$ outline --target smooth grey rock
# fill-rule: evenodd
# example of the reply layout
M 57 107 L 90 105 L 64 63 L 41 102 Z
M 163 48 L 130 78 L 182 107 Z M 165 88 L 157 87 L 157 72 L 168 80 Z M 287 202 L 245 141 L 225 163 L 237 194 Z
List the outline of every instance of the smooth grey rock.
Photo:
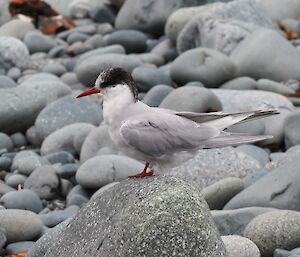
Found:
M 167 62 L 174 60 L 178 55 L 177 50 L 173 44 L 171 43 L 169 39 L 165 39 L 154 47 L 151 51 L 151 53 L 153 53 L 163 57 L 163 59 Z
M 48 64 L 43 67 L 42 71 L 46 73 L 50 73 L 56 75 L 56 76 L 60 76 L 67 72 L 67 70 L 65 66 L 61 64 L 57 63 L 51 63 L 53 64 Z
M 237 67 L 237 76 L 249 76 L 256 79 L 264 78 L 276 81 L 283 81 L 291 79 L 299 80 L 300 76 L 298 71 L 300 67 L 300 52 L 295 48 L 282 36 L 277 31 L 262 29 L 256 31 L 250 35 L 242 42 L 238 46 L 232 53 L 231 56 Z M 273 57 L 276 51 L 276 59 L 270 63 L 270 61 Z
M 5 178 L 5 183 L 9 186 L 13 188 L 18 189 L 19 184 L 20 185 L 23 186 L 25 181 L 27 178 L 26 176 L 19 174 L 14 174 L 10 176 L 6 179 Z
M 85 42 L 85 44 L 91 45 L 94 48 L 99 48 L 105 46 L 105 44 L 106 44 L 102 35 L 101 34 L 97 34 L 95 35 L 94 35 L 88 38 Z M 124 52 L 125 54 L 125 51 Z
M 68 125 L 61 128 L 53 132 L 48 136 L 47 136 L 43 142 L 40 150 L 42 155 L 46 155 L 52 153 L 60 151 L 70 151 L 71 153 L 75 153 L 79 154 L 80 152 L 79 150 L 77 153 L 77 149 L 74 148 L 74 141 L 76 137 L 80 134 L 84 133 L 87 134 L 94 128 L 96 127 L 91 124 L 85 123 L 73 123 L 75 124 Z
M 81 207 L 86 203 L 88 202 L 90 197 L 90 193 L 82 187 L 80 185 L 76 185 L 76 186 L 72 188 L 68 194 L 66 199 L 67 205 L 68 207 L 73 205 Z
M 10 158 L 1 156 L 0 159 L 0 170 L 4 170 L 9 171 L 11 166 L 12 162 Z
M 7 134 L 3 133 L 0 132 L 0 149 L 6 149 L 8 151 L 12 151 L 13 149 L 13 144 L 11 139 Z
M 223 84 L 220 88 L 224 89 L 241 90 L 252 90 L 257 89 L 257 82 L 253 79 L 249 77 L 238 77 Z
M 284 139 L 286 147 L 289 148 L 293 146 L 298 145 L 300 144 L 300 138 L 299 133 L 297 133 L 299 127 L 300 121 L 300 110 L 299 112 L 298 110 L 290 114 L 285 121 L 284 128 Z
M 20 69 L 16 67 L 12 67 L 12 68 L 8 70 L 7 75 L 9 77 L 14 80 L 18 80 L 21 76 L 21 71 Z
M 148 91 L 154 86 L 161 84 L 167 85 L 171 85 L 172 83 L 170 76 L 167 75 L 160 70 L 156 68 L 148 67 L 136 67 L 132 72 L 132 76 L 134 80 L 137 84 L 138 89 L 143 92 L 147 92 Z
M 128 72 L 132 72 L 134 68 L 142 65 L 142 63 L 137 57 L 119 54 L 105 54 L 98 56 L 90 57 L 80 62 L 75 71 L 77 75 L 80 82 L 87 86 L 94 85 L 96 79 L 103 70 L 112 67 L 116 67 L 116 66 L 120 67 L 124 69 Z
M 108 147 L 112 149 L 116 150 L 115 152 L 117 153 L 117 151 L 108 133 L 107 128 L 106 126 L 102 125 L 92 130 L 86 138 L 82 146 L 80 154 L 80 162 L 83 163 L 89 159 L 97 155 L 97 153 L 101 148 Z
M 24 42 L 27 46 L 30 53 L 42 52 L 46 52 L 46 53 L 54 47 L 56 46 L 56 41 L 52 38 L 49 36 L 47 36 L 42 33 L 38 31 L 32 31 L 25 34 Z
M 258 0 L 259 4 L 264 8 L 269 16 L 275 21 L 280 20 L 287 18 L 291 18 L 298 19 L 300 15 L 300 10 L 299 12 L 300 4 L 297 0 L 288 0 L 284 2 L 277 0 L 271 1 L 273 0 Z
M 30 175 L 26 181 L 25 180 L 24 187 L 25 189 L 29 189 L 35 192 L 41 199 L 45 199 L 48 200 L 53 199 L 57 193 L 59 189 L 59 184 L 60 182 L 58 176 L 55 171 L 55 170 L 52 166 L 48 165 L 49 166 L 42 166 L 35 169 Z
M 170 171 L 166 171 L 166 174 L 182 178 L 189 181 L 194 181 L 200 189 L 202 189 L 224 178 L 229 177 L 237 177 L 242 178 L 249 174 L 253 173 L 257 170 L 261 168 L 261 166 L 259 162 L 243 152 L 239 151 L 232 147 L 228 147 L 224 148 L 216 149 L 201 150 L 190 160 L 174 168 Z
M 32 211 L 36 213 L 38 213 L 43 209 L 43 205 L 38 195 L 34 192 L 30 190 L 26 189 L 21 189 L 23 190 L 14 191 L 6 193 L 5 195 L 1 197 L 0 202 L 2 205 L 6 207 L 6 209 L 20 209 Z
M 263 169 L 261 170 L 260 170 L 252 174 L 250 174 L 243 178 L 244 183 L 245 187 L 245 188 L 250 186 L 269 173 L 270 172 L 264 169 Z
M 33 125 L 36 118 L 40 111 L 48 104 L 60 97 L 67 94 L 71 91 L 67 86 L 54 76 L 42 74 L 38 74 L 27 78 L 17 87 L 12 89 L 2 90 L 0 97 L 0 131 L 10 133 L 12 133 L 26 130 L 32 125 Z
M 11 88 L 13 88 L 17 86 L 17 85 L 10 77 L 2 75 L 0 75 L 0 89 Z
M 10 14 L 8 10 L 9 0 L 5 0 L 0 2 L 0 26 L 7 22 L 10 18 Z
M 265 79 L 259 79 L 257 82 L 257 89 L 259 90 L 270 91 L 276 93 L 285 95 L 294 93 L 295 91 L 292 89 L 288 87 L 282 83 L 279 83 L 271 80 Z
M 23 40 L 26 34 L 29 33 L 34 30 L 34 27 L 32 23 L 28 21 L 26 21 L 19 19 L 12 19 L 0 27 L 0 36 L 3 37 L 3 36 L 12 37 L 22 40 Z
M 46 159 L 52 164 L 60 163 L 61 164 L 71 163 L 75 162 L 75 160 L 73 156 L 70 152 L 64 151 L 60 151 L 56 152 L 50 153 L 49 154 L 42 156 Z
M 299 189 L 298 185 L 300 182 L 300 176 L 297 171 L 300 164 L 299 156 L 298 158 L 295 158 L 289 162 L 284 163 L 260 179 L 255 183 L 245 189 L 228 202 L 224 208 L 225 209 L 233 209 L 246 207 L 253 206 L 272 207 L 282 209 L 296 210 L 300 210 L 300 204 Z
M 221 237 L 224 243 L 227 252 L 227 256 L 230 257 L 261 257 L 260 252 L 257 246 L 252 241 L 247 238 L 236 235 L 230 235 L 228 236 L 223 236 Z
M 90 130 L 88 129 L 82 130 L 78 133 L 76 133 L 73 139 L 73 146 L 75 150 L 78 154 L 81 152 L 81 149 L 85 140 L 92 130 L 94 130 L 94 128 L 90 129 Z
M 96 98 L 83 98 L 79 100 L 75 99 L 73 95 L 69 95 L 59 99 L 48 105 L 40 112 L 35 122 L 35 125 L 38 136 L 42 139 L 46 138 L 49 135 L 53 132 L 68 125 L 76 123 L 87 123 L 95 125 L 99 125 L 102 120 L 102 110 L 100 105 L 96 102 Z
M 69 224 L 71 219 L 68 219 L 51 229 L 48 229 L 44 235 L 38 239 L 31 249 L 29 251 L 27 255 L 27 257 L 39 257 L 44 256 L 47 251 L 52 244 L 55 243 L 58 237 L 61 233 L 68 225 Z
M 2 36 L 1 38 L 0 36 L 0 68 L 6 69 L 7 70 L 15 66 L 22 69 L 28 68 L 31 62 L 28 49 L 24 43 L 18 39 L 11 37 Z
M 290 251 L 289 251 L 282 249 L 278 249 L 280 248 L 276 249 L 275 250 L 273 253 L 273 257 L 290 257 L 291 254 Z
M 32 248 L 35 243 L 34 241 L 22 241 L 20 242 L 12 243 L 7 245 L 5 249 L 7 254 L 11 254 L 11 255 L 22 252 L 27 251 L 28 251 Z
M 275 210 L 274 208 L 256 207 L 248 207 L 246 208 L 237 209 L 231 210 L 215 210 L 211 212 L 213 218 L 221 235 L 243 235 L 245 228 L 252 219 L 257 216 L 261 214 Z
M 114 24 L 116 16 L 115 10 L 112 8 L 111 7 L 111 6 L 104 3 L 97 6 L 91 10 L 90 9 L 89 15 L 93 21 L 97 22 L 98 23 L 105 23 Z
M 59 45 L 54 47 L 50 50 L 49 50 L 48 55 L 51 59 L 52 58 L 62 57 L 66 52 L 67 47 L 63 45 Z
M 269 162 L 269 154 L 263 149 L 257 146 L 248 144 L 244 144 L 237 147 L 237 150 L 239 150 L 251 156 L 255 159 L 259 161 L 263 167 L 264 166 Z
M 235 112 L 262 109 L 274 108 L 280 112 L 280 115 L 273 116 L 255 121 L 251 121 L 244 124 L 236 125 L 231 127 L 230 130 L 235 129 L 234 132 L 246 133 L 255 134 L 250 132 L 253 131 L 252 125 L 255 129 L 255 130 L 260 132 L 260 134 L 273 135 L 273 138 L 260 142 L 261 145 L 274 144 L 281 145 L 283 138 L 283 129 L 286 117 L 290 114 L 294 107 L 289 100 L 285 97 L 275 93 L 263 91 L 251 90 L 244 90 L 212 89 L 213 93 L 219 98 L 222 104 L 224 112 Z M 263 131 L 259 129 L 263 124 Z
M 226 56 L 215 50 L 206 48 L 197 48 L 185 52 L 175 59 L 171 66 L 171 77 L 174 81 L 180 85 L 184 84 L 191 81 L 199 81 L 203 83 L 206 87 L 218 87 L 225 82 L 233 78 L 236 69 L 235 65 L 230 58 Z
M 76 175 L 77 170 L 79 169 L 80 165 L 76 163 L 70 163 L 62 165 L 61 169 L 58 172 L 61 178 L 68 179 Z
M 254 242 L 258 247 L 260 251 L 262 256 L 271 256 L 275 249 L 280 247 L 285 249 L 290 250 L 300 245 L 299 239 L 300 235 L 299 229 L 300 223 L 300 212 L 293 211 L 287 210 L 275 210 L 277 211 L 268 212 L 260 215 L 254 218 L 246 227 L 244 232 L 244 236 L 248 238 Z
M 51 228 L 54 227 L 64 221 L 75 215 L 79 208 L 80 207 L 74 206 L 72 206 L 64 210 L 57 210 L 49 212 L 48 213 L 39 215 L 44 225 Z
M 170 14 L 177 9 L 187 6 L 194 6 L 207 3 L 206 1 L 200 0 L 185 0 L 187 1 L 177 0 L 175 2 L 168 0 L 155 1 L 153 0 L 145 0 L 141 1 L 135 0 L 127 0 L 122 6 L 116 18 L 115 25 L 117 29 L 135 29 L 151 33 L 157 35 L 161 35 L 163 32 L 164 26 L 167 19 Z
M 83 42 L 89 38 L 89 35 L 79 32 L 75 32 L 71 33 L 67 38 L 67 41 L 70 46 L 72 44 L 79 41 Z
M 12 209 L 10 210 L 0 210 L 0 227 L 5 228 L 5 234 L 7 238 L 7 243 L 11 243 L 21 241 L 31 240 L 41 235 L 42 231 L 42 223 L 38 215 L 30 211 L 24 210 L 20 210 Z
M 116 44 L 122 45 L 125 49 L 127 54 L 128 53 L 140 53 L 145 52 L 147 45 L 146 47 L 146 42 L 147 38 L 145 34 L 139 31 L 135 30 L 120 30 L 112 33 L 106 36 L 106 41 L 107 45 L 111 45 Z
M 177 47 L 179 54 L 190 49 L 200 47 L 206 47 L 215 49 L 227 55 L 229 55 L 239 44 L 244 38 L 252 32 L 262 27 L 265 28 L 276 29 L 276 25 L 268 16 L 265 11 L 258 5 L 256 1 L 250 0 L 237 0 L 227 3 L 223 3 L 221 4 L 217 3 L 202 10 L 184 26 L 177 38 Z M 235 11 L 237 10 L 244 10 L 242 11 Z
M 68 72 L 64 74 L 63 74 L 60 78 L 63 82 L 69 85 L 73 85 L 78 83 L 78 80 L 76 74 L 73 72 Z
M 142 170 L 144 166 L 143 164 L 135 160 L 125 156 L 113 155 L 106 155 L 102 156 L 98 156 L 94 157 L 82 164 L 76 174 L 76 180 L 78 184 L 85 188 L 90 189 L 98 189 L 103 186 L 109 183 L 116 181 L 120 181 L 125 179 L 129 177 L 127 176 L 133 175 Z
M 209 89 L 191 86 L 185 86 L 176 89 L 169 93 L 163 100 L 159 106 L 161 108 L 171 109 L 176 111 L 199 112 L 219 111 L 222 110 L 222 105 L 220 101 L 213 92 Z M 180 101 L 177 100 L 180 99 Z
M 11 187 L 10 186 L 5 184 L 1 179 L 0 182 L 0 197 L 1 197 L 7 193 L 11 191 L 15 191 L 15 189 Z
M 173 88 L 167 85 L 157 85 L 153 87 L 152 87 L 144 96 L 142 101 L 146 104 L 152 107 L 158 107 L 166 96 L 174 90 Z
M 197 190 L 179 179 L 163 178 L 150 178 L 138 181 L 132 180 L 125 181 L 107 190 L 98 197 L 90 201 L 73 219 L 68 227 L 62 233 L 58 240 L 47 252 L 45 257 L 54 256 L 96 256 L 161 256 L 179 255 L 186 256 L 196 255 L 201 256 L 226 256 L 224 245 L 211 218 L 207 205 Z M 174 242 L 173 234 L 179 238 Z M 182 247 L 183 239 L 186 247 Z M 154 236 L 156 240 L 149 240 Z M 153 221 L 160 220 L 159 224 Z
M 156 66 L 161 66 L 166 63 L 162 56 L 157 55 L 159 54 L 151 53 L 141 53 L 139 54 L 132 54 L 129 56 L 136 57 L 145 65 L 143 66 L 153 67 L 153 65 Z
M 18 132 L 16 133 L 15 133 L 10 136 L 13 143 L 14 147 L 19 148 L 23 146 L 26 146 L 27 145 L 27 141 L 26 138 L 23 133 L 19 132 Z
M 232 177 L 228 177 L 221 180 L 209 186 L 202 189 L 201 192 L 204 198 L 207 202 L 209 206 L 210 209 L 213 210 L 217 209 L 219 210 L 223 208 L 227 202 L 244 189 L 244 185 L 243 181 L 239 178 Z

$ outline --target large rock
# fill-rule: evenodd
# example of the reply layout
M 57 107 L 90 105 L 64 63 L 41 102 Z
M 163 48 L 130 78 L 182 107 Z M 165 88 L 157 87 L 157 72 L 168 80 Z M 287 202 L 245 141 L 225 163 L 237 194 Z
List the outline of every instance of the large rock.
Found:
M 260 134 L 274 135 L 274 138 L 267 140 L 261 142 L 261 144 L 269 144 L 274 143 L 280 145 L 283 139 L 283 130 L 285 122 L 286 117 L 290 114 L 294 107 L 290 101 L 285 97 L 275 93 L 263 91 L 251 90 L 235 90 L 213 89 L 214 94 L 219 98 L 222 104 L 224 112 L 234 112 L 254 110 L 261 109 L 273 108 L 277 109 L 280 113 L 280 115 L 273 116 L 266 118 L 234 126 L 235 132 L 256 134 L 257 133 L 251 133 L 259 128 L 259 135 Z M 256 129 L 252 130 L 255 126 Z
M 68 125 L 61 128 L 55 131 L 48 136 L 43 142 L 40 150 L 42 155 L 53 153 L 64 150 L 79 154 L 75 148 L 74 143 L 75 145 L 75 140 L 79 134 L 84 134 L 86 135 L 94 128 L 96 127 L 91 124 L 85 123 L 77 123 L 69 125 Z
M 235 235 L 230 235 L 228 236 L 222 236 L 222 238 L 223 242 L 224 242 L 228 257 L 261 257 L 260 252 L 257 246 L 250 240 L 244 237 L 239 236 Z
M 233 78 L 236 70 L 235 64 L 228 57 L 217 51 L 212 49 L 204 48 L 197 48 L 185 52 L 175 59 L 171 66 L 170 74 L 173 80 L 180 85 L 184 84 L 191 81 L 199 81 L 203 83 L 207 87 L 218 87 L 225 82 Z
M 291 211 L 287 210 L 278 210 L 270 212 L 260 215 L 254 218 L 246 227 L 244 232 L 244 236 L 248 238 L 254 242 L 258 247 L 263 257 L 271 257 L 273 253 L 276 248 L 280 248 L 290 250 L 300 246 L 300 212 Z
M 188 22 L 181 31 L 177 39 L 177 48 L 180 53 L 196 47 L 209 47 L 218 50 L 227 55 L 231 53 L 242 40 L 253 31 L 261 27 L 270 28 L 275 28 L 276 24 L 272 22 L 264 10 L 253 0 L 236 0 L 225 4 L 215 4 L 200 11 L 199 14 Z
M 2 68 L 8 70 L 13 67 L 17 67 L 23 69 L 27 68 L 30 66 L 31 62 L 29 54 L 29 52 L 26 46 L 23 42 L 16 38 L 12 37 L 1 36 L 0 39 L 0 68 Z
M 175 0 L 163 0 L 159 1 L 151 0 L 127 0 L 123 5 L 120 10 L 117 16 L 115 24 L 117 29 L 135 29 L 147 32 L 154 34 L 159 35 L 163 33 L 164 26 L 167 19 L 170 14 L 177 9 L 187 6 L 194 6 L 207 3 L 207 0 Z
M 248 207 L 246 208 L 237 209 L 231 210 L 213 210 L 211 213 L 219 231 L 221 235 L 243 235 L 245 228 L 252 219 L 261 214 L 272 211 L 277 210 L 273 208 L 255 207 Z
M 19 241 L 32 240 L 39 236 L 42 232 L 42 228 L 43 226 L 41 221 L 38 215 L 30 211 L 13 209 L 11 210 L 0 210 L 0 227 L 5 229 L 5 234 L 7 239 L 7 243 L 11 243 Z
M 291 79 L 299 80 L 300 76 L 299 72 L 300 66 L 300 52 L 289 43 L 290 42 L 277 32 L 270 30 L 262 29 L 256 31 L 250 35 L 242 42 L 238 46 L 232 53 L 231 57 L 237 66 L 237 76 L 249 76 L 256 79 L 265 78 L 276 81 L 285 81 Z M 276 52 L 276 58 L 273 57 Z M 271 63 L 270 60 L 274 60 Z
M 76 73 L 80 82 L 81 82 L 85 85 L 90 87 L 94 85 L 96 79 L 103 70 L 112 67 L 117 67 L 115 66 L 121 67 L 130 73 L 136 67 L 142 65 L 142 63 L 138 57 L 119 54 L 104 54 L 99 56 L 94 56 L 86 59 L 79 63 L 76 68 Z
M 88 123 L 93 125 L 98 126 L 102 120 L 102 110 L 100 105 L 97 101 L 96 97 L 92 97 L 84 98 L 77 100 L 73 95 L 69 95 L 59 99 L 48 105 L 40 112 L 35 122 L 35 126 L 37 134 L 40 139 L 44 139 L 53 132 L 68 125 L 76 123 Z
M 212 91 L 208 89 L 194 86 L 183 86 L 185 87 L 178 88 L 169 93 L 163 100 L 159 106 L 159 107 L 164 108 L 171 109 L 177 111 L 197 112 L 222 111 L 222 105 L 220 101 Z M 180 101 L 177 100 L 180 99 Z
M 133 175 L 143 170 L 144 166 L 143 164 L 135 160 L 125 156 L 113 155 L 106 155 L 102 156 L 97 156 L 92 158 L 84 163 L 79 169 L 76 174 L 76 180 L 83 188 L 92 189 L 98 189 L 105 185 L 115 181 L 119 181 L 128 178 L 128 176 Z
M 140 180 L 127 180 L 108 189 L 88 203 L 73 219 L 70 224 L 62 233 L 58 240 L 47 252 L 45 257 L 56 256 L 65 257 L 80 256 L 84 257 L 89 256 L 121 256 L 132 257 L 151 256 L 155 257 L 184 256 L 217 257 L 226 256 L 224 245 L 211 218 L 207 205 L 197 190 L 180 180 L 175 178 L 156 177 Z
M 229 177 L 239 177 L 241 178 L 253 173 L 257 170 L 261 168 L 260 163 L 256 160 L 240 151 L 238 151 L 232 147 L 227 147 L 225 148 L 204 150 L 200 150 L 194 158 L 167 172 L 167 174 L 178 177 L 183 178 L 189 181 L 194 181 L 199 187 L 201 189 L 214 183 L 224 178 Z
M 12 20 L 11 20 L 0 27 L 0 36 L 14 37 L 19 39 L 22 40 L 23 40 L 25 35 L 29 32 L 34 30 L 34 27 L 32 23 L 31 22 L 18 19 L 14 19 Z
M 36 118 L 40 111 L 48 104 L 60 97 L 70 93 L 70 88 L 55 77 L 50 75 L 39 74 L 28 78 L 17 87 L 12 89 L 5 89 L 1 90 L 0 101 L 0 131 L 10 133 L 27 130 L 32 125 L 33 125 Z
M 277 168 L 260 179 L 255 183 L 245 189 L 228 202 L 224 208 L 225 209 L 234 209 L 252 206 L 271 207 L 282 209 L 300 210 L 300 190 L 299 186 L 300 180 L 299 167 L 300 163 L 299 156 L 298 154 L 298 158 L 294 158 L 290 161 L 282 164 Z

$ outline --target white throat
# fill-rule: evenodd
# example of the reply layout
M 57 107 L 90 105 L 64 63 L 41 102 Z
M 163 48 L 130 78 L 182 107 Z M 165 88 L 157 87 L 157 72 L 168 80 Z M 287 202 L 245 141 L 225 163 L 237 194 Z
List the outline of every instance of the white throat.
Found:
M 104 88 L 102 92 L 103 92 L 103 116 L 105 123 L 109 126 L 116 126 L 122 121 L 123 113 L 129 105 L 134 104 L 135 102 L 134 97 L 130 89 L 127 85 L 120 84 L 113 87 Z

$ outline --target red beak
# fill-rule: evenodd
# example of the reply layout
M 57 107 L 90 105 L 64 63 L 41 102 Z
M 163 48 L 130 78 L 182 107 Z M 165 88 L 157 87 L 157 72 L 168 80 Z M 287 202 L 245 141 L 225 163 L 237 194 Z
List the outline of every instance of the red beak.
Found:
M 86 90 L 77 96 L 75 97 L 78 98 L 89 95 L 99 93 L 102 91 L 100 89 L 96 87 L 92 87 L 92 88 Z

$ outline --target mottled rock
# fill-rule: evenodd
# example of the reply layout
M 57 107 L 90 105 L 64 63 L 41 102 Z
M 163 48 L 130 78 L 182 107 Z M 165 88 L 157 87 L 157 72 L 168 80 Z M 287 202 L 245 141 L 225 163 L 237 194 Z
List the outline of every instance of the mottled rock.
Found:
M 59 190 L 59 186 L 60 182 L 58 177 L 53 167 L 49 165 L 50 166 L 42 166 L 35 169 L 30 175 L 26 181 L 25 180 L 24 187 L 25 189 L 29 189 L 35 192 L 41 199 L 45 199 L 47 200 L 51 199 L 56 195 Z
M 159 106 L 159 107 L 164 108 L 170 109 L 178 111 L 197 112 L 201 112 L 218 111 L 222 110 L 222 105 L 220 101 L 215 94 L 210 91 L 209 89 L 191 86 L 178 88 L 169 93 L 163 100 Z M 180 101 L 177 100 L 180 99 Z
M 41 154 L 44 155 L 60 151 L 70 151 L 70 152 L 79 154 L 80 152 L 81 151 L 77 152 L 77 151 L 74 147 L 74 141 L 76 137 L 80 134 L 81 135 L 82 133 L 87 134 L 94 128 L 96 127 L 91 124 L 85 123 L 73 123 L 75 124 L 68 125 L 61 128 L 53 132 L 48 136 L 46 138 L 43 142 L 41 148 Z
M 300 210 L 300 195 L 298 186 L 300 182 L 300 174 L 297 172 L 299 168 L 300 162 L 299 158 L 295 158 L 288 162 L 282 164 L 271 172 L 266 175 L 260 179 L 255 183 L 245 189 L 228 202 L 224 208 L 225 209 L 233 209 L 247 207 L 251 206 L 272 207 L 281 209 Z
M 260 252 L 257 246 L 252 241 L 247 238 L 235 235 L 231 235 L 229 236 L 222 236 L 222 239 L 224 243 L 227 252 L 227 256 L 230 257 L 261 257 Z
M 42 202 L 41 201 L 36 193 L 32 191 L 27 189 L 23 189 L 23 190 L 9 192 L 2 196 L 0 200 L 0 203 L 8 209 L 20 209 L 32 211 L 36 213 L 39 213 L 43 208 Z
M 194 254 L 198 256 L 226 256 L 224 245 L 214 225 L 205 202 L 197 190 L 180 180 L 173 178 L 150 178 L 138 181 L 130 180 L 122 182 L 106 191 L 98 197 L 89 202 L 73 219 L 70 224 L 61 234 L 58 241 L 47 251 L 45 257 L 56 256 L 104 256 L 161 256 L 159 257 L 174 255 L 190 256 Z M 181 247 L 184 239 L 185 247 Z M 159 219 L 160 223 L 152 222 Z M 154 236 L 156 240 L 149 240 Z M 177 235 L 175 241 L 173 235 Z
M 204 48 L 197 48 L 185 52 L 177 57 L 172 64 L 170 73 L 173 80 L 180 85 L 184 84 L 191 81 L 199 81 L 203 83 L 206 87 L 218 87 L 225 82 L 233 78 L 236 69 L 235 65 L 230 58 L 217 51 L 212 49 Z
M 125 179 L 129 177 L 127 176 L 133 175 L 142 170 L 144 166 L 143 164 L 135 160 L 125 156 L 113 155 L 106 155 L 102 156 L 98 156 L 94 157 L 82 164 L 76 174 L 76 180 L 78 184 L 85 188 L 90 189 L 98 189 L 103 186 L 109 183 L 116 181 L 120 181 Z
M 5 234 L 7 238 L 7 242 L 10 243 L 35 239 L 37 237 L 42 233 L 42 223 L 38 215 L 30 211 L 22 210 L 17 210 L 14 209 L 10 210 L 0 210 L 0 227 L 5 228 Z
M 254 242 L 258 247 L 260 251 L 262 256 L 272 256 L 273 251 L 277 248 L 281 248 L 285 249 L 290 250 L 296 247 L 299 247 L 300 243 L 299 239 L 300 237 L 300 212 L 291 211 L 287 210 L 275 210 L 277 211 L 268 212 L 260 215 L 254 218 L 246 227 L 244 232 L 244 236 L 248 238 Z
M 277 209 L 272 208 L 256 207 L 248 207 L 246 208 L 237 209 L 231 210 L 215 210 L 211 212 L 211 213 L 219 231 L 221 235 L 243 235 L 245 228 L 252 219 L 257 216 L 264 213 L 276 210 Z
M 242 178 L 249 174 L 253 173 L 257 170 L 261 168 L 260 163 L 256 160 L 240 151 L 238 151 L 232 147 L 227 147 L 225 148 L 215 149 L 201 150 L 196 154 L 194 158 L 167 172 L 167 174 L 178 177 L 183 178 L 189 181 L 194 181 L 199 187 L 201 189 L 214 183 L 224 178 L 229 177 L 237 177 Z
M 211 210 L 219 209 L 219 210 L 223 208 L 227 202 L 231 199 L 237 194 L 244 189 L 244 184 L 242 180 L 238 178 L 230 177 L 221 180 L 209 186 L 204 188 L 201 192 L 204 198 L 207 202 Z
M 44 139 L 53 132 L 68 125 L 76 123 L 87 123 L 95 125 L 99 125 L 102 120 L 102 111 L 101 107 L 97 102 L 96 97 L 83 98 L 77 101 L 72 95 L 68 95 L 59 99 L 48 105 L 40 112 L 35 122 L 35 127 L 39 138 Z

